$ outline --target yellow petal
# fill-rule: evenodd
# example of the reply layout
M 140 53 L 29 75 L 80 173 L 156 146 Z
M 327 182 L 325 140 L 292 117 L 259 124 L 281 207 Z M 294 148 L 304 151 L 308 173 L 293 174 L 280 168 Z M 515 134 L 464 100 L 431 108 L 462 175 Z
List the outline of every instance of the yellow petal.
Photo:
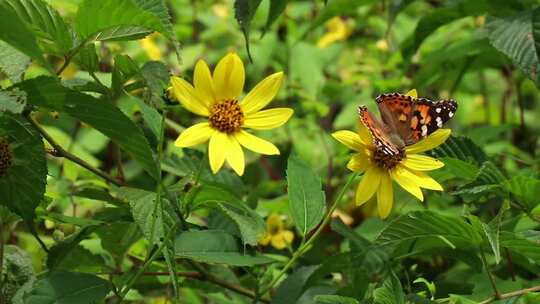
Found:
M 243 89 L 245 78 L 244 66 L 242 60 L 234 53 L 229 53 L 219 61 L 214 71 L 213 78 L 215 91 L 217 100 L 223 100 L 238 99 Z
M 283 230 L 282 232 L 282 236 L 284 240 L 287 244 L 291 244 L 294 239 L 294 233 L 291 231 L 287 230 Z
M 440 145 L 449 137 L 451 133 L 451 129 L 439 129 L 424 139 L 406 148 L 406 153 L 411 154 L 421 153 L 432 149 Z
M 272 247 L 273 247 L 279 250 L 283 249 L 287 247 L 287 244 L 281 234 L 277 234 L 273 236 L 272 235 L 271 243 Z
M 380 185 L 377 192 L 377 203 L 379 216 L 384 219 L 389 215 L 392 209 L 393 203 L 393 194 L 392 181 L 388 173 L 382 174 Z
M 366 126 L 361 122 L 359 120 L 358 127 L 358 132 L 357 132 L 362 142 L 367 146 L 371 146 L 372 144 L 372 137 L 370 132 Z
M 214 134 L 215 130 L 209 126 L 209 123 L 205 122 L 203 123 L 199 123 L 192 126 L 184 130 L 180 135 L 175 142 L 175 146 L 180 147 L 188 147 L 196 145 L 205 142 Z
M 208 108 L 214 103 L 216 99 L 212 77 L 208 66 L 205 61 L 199 59 L 195 66 L 194 75 L 194 87 L 198 97 L 206 106 Z
M 411 89 L 413 90 L 408 91 L 405 95 L 415 98 L 418 98 L 417 90 L 415 89 Z
M 271 239 L 271 235 L 267 233 L 265 233 L 262 238 L 258 241 L 258 243 L 264 246 L 266 246 L 270 243 Z
M 275 213 L 272 213 L 267 217 L 266 222 L 267 228 L 267 232 L 271 233 L 275 231 L 279 231 L 283 229 L 284 225 L 280 215 Z
M 277 94 L 281 86 L 283 78 L 283 72 L 279 72 L 271 75 L 267 77 L 257 84 L 244 98 L 241 103 L 242 110 L 247 114 L 254 113 L 265 107 Z
M 434 158 L 428 156 L 416 154 L 407 155 L 405 159 L 400 163 L 403 165 L 412 170 L 424 171 L 428 171 L 438 169 L 444 166 L 444 163 Z
M 370 162 L 369 158 L 365 153 L 361 152 L 360 153 L 354 154 L 350 160 L 347 164 L 347 168 L 352 171 L 355 172 L 363 172 L 367 169 L 370 164 Z
M 397 166 L 392 170 L 390 172 L 392 178 L 404 189 L 416 197 L 423 202 L 423 195 L 421 190 L 419 186 L 419 179 L 412 173 L 403 166 Z
M 197 96 L 193 87 L 193 86 L 183 79 L 178 77 L 171 77 L 172 91 L 176 99 L 189 111 L 196 114 L 203 116 L 208 116 L 209 114 L 208 108 L 206 106 Z
M 240 145 L 236 139 L 233 135 L 228 135 L 228 143 L 225 149 L 227 150 L 226 159 L 228 163 L 231 167 L 239 176 L 243 176 L 245 165 L 244 154 L 242 149 Z
M 361 205 L 368 201 L 375 193 L 378 188 L 379 187 L 382 173 L 378 168 L 374 166 L 370 166 L 365 173 L 362 178 L 358 186 L 356 193 L 356 204 Z
M 348 130 L 341 130 L 333 133 L 332 132 L 332 137 L 333 137 L 341 143 L 351 149 L 359 152 L 363 152 L 364 151 L 366 147 L 365 143 L 361 138 L 358 133 L 353 132 Z
M 254 152 L 267 155 L 279 155 L 280 153 L 277 147 L 272 143 L 251 134 L 245 131 L 241 130 L 241 131 L 235 134 L 235 136 L 239 143 L 246 148 Z
M 215 132 L 210 138 L 208 151 L 210 167 L 213 173 L 216 174 L 222 166 L 224 162 L 226 157 L 226 153 L 227 145 L 229 142 L 227 134 L 219 132 Z
M 244 127 L 255 129 L 264 130 L 276 128 L 282 125 L 288 121 L 292 115 L 294 111 L 289 108 L 274 108 L 272 109 L 264 110 L 256 113 L 247 115 L 244 122 Z
M 414 174 L 419 183 L 419 186 L 422 188 L 439 191 L 443 191 L 444 190 L 442 186 L 435 180 L 425 173 L 423 172 L 418 171 L 410 170 L 412 174 Z

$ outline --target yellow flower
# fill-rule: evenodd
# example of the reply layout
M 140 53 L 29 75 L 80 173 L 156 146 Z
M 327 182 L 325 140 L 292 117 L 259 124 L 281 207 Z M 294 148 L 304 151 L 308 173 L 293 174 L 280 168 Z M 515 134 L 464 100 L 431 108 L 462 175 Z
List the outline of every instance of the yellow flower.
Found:
M 179 147 L 189 147 L 209 141 L 208 153 L 211 170 L 216 174 L 226 161 L 238 175 L 242 175 L 245 167 L 243 150 L 241 146 L 260 154 L 273 155 L 279 154 L 278 148 L 271 143 L 247 132 L 243 128 L 249 128 L 259 130 L 266 130 L 276 128 L 286 123 L 293 114 L 293 110 L 288 108 L 277 108 L 262 110 L 277 94 L 283 79 L 283 72 L 278 72 L 267 77 L 258 84 L 239 102 L 239 97 L 243 90 L 245 77 L 244 66 L 240 58 L 235 53 L 230 53 L 219 61 L 212 75 L 207 64 L 203 60 L 199 60 L 195 67 L 193 80 L 194 86 L 183 79 L 178 77 L 172 77 L 171 81 L 174 95 L 186 109 L 196 114 L 207 117 L 208 121 L 193 125 L 182 132 L 174 144 Z
M 294 238 L 293 232 L 285 229 L 283 221 L 278 214 L 271 214 L 267 219 L 267 231 L 259 241 L 259 244 L 266 246 L 269 244 L 273 247 L 279 250 L 286 248 L 290 244 L 291 244 Z
M 317 44 L 318 48 L 324 48 L 330 45 L 335 42 L 342 41 L 348 38 L 352 31 L 352 30 L 349 24 L 340 17 L 338 16 L 332 18 L 325 23 L 325 28 L 326 26 L 327 31 L 319 40 Z
M 436 148 L 447 139 L 451 133 L 451 129 L 439 129 L 424 139 L 405 148 L 405 156 L 399 160 L 392 159 L 390 163 L 377 157 L 375 147 L 368 129 L 361 122 L 357 133 L 346 130 L 338 131 L 332 134 L 334 138 L 356 152 L 348 163 L 347 168 L 352 171 L 364 173 L 356 192 L 356 201 L 357 205 L 365 204 L 376 192 L 379 217 L 385 218 L 389 215 L 393 204 L 393 195 L 392 180 L 396 181 L 401 187 L 423 202 L 423 194 L 420 188 L 442 191 L 442 186 L 424 172 L 441 168 L 445 165 L 440 161 L 431 157 L 418 154 Z M 416 91 L 413 90 L 406 94 L 416 98 Z
M 154 39 L 157 35 L 158 34 L 151 34 L 143 39 L 139 40 L 139 42 L 142 48 L 150 59 L 156 61 L 161 60 L 162 56 L 161 51 L 156 43 Z

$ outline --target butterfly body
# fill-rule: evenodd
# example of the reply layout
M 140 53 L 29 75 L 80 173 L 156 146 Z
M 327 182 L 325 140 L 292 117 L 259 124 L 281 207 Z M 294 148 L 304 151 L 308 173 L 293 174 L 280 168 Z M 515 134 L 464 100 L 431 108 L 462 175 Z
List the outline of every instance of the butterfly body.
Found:
M 358 110 L 361 122 L 365 125 L 372 135 L 373 143 L 375 147 L 375 158 L 380 159 L 382 164 L 386 167 L 391 167 L 401 160 L 404 156 L 405 148 L 423 139 L 443 126 L 443 124 L 453 117 L 457 109 L 457 103 L 453 100 L 442 100 L 437 102 L 424 98 L 415 98 L 410 96 L 397 93 L 379 95 L 376 99 L 382 120 L 377 119 L 365 106 L 360 106 Z

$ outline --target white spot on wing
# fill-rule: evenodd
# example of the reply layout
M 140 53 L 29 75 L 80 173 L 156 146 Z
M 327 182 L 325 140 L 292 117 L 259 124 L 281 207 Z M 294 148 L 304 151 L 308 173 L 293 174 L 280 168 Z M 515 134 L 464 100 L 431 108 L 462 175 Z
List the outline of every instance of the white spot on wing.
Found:
M 450 111 L 448 114 L 448 115 L 450 118 L 453 117 L 454 113 L 455 112 Z
M 422 136 L 426 136 L 427 134 L 428 129 L 426 125 L 423 125 L 421 128 L 422 132 Z
M 441 108 L 437 108 L 434 110 L 438 113 L 440 113 L 442 109 Z

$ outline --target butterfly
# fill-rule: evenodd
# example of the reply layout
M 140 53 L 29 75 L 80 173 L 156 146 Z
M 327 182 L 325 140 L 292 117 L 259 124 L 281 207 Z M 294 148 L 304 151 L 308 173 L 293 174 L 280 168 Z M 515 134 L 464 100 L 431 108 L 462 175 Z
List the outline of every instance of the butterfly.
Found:
M 424 98 L 417 98 L 397 93 L 379 95 L 376 100 L 382 120 L 377 119 L 365 106 L 360 106 L 358 110 L 361 121 L 371 133 L 376 150 L 381 156 L 403 158 L 405 147 L 413 144 L 423 139 L 443 126 L 443 124 L 452 118 L 456 112 L 458 106 L 455 100 L 442 100 L 437 102 Z

